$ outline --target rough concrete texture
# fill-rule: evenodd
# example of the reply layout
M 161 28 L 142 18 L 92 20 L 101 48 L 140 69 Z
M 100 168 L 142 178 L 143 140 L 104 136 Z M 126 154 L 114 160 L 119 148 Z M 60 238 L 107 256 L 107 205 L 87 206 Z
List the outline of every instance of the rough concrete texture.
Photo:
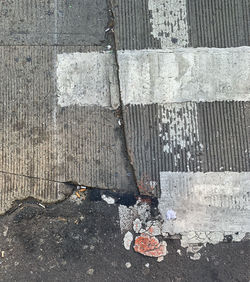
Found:
M 70 0 L 66 1 L 62 0 L 55 0 L 51 1 L 45 0 L 22 0 L 14 1 L 2 1 L 0 8 L 0 45 L 83 45 L 87 46 L 94 45 L 105 45 L 106 40 L 104 31 L 108 21 L 108 15 L 107 2 L 102 0 Z
M 200 102 L 170 103 L 162 105 L 153 104 L 147 105 L 128 105 L 124 107 L 124 119 L 128 150 L 136 175 L 138 187 L 141 193 L 149 195 L 151 194 L 160 195 L 160 171 L 165 171 L 186 172 L 191 171 L 195 172 L 199 171 L 203 172 L 216 171 L 214 172 L 233 171 L 237 172 L 246 171 L 250 171 L 249 152 L 249 143 L 250 137 L 249 133 L 250 111 L 249 102 L 218 101 L 216 102 Z
M 234 234 L 250 232 L 250 215 L 249 211 L 250 207 L 249 200 L 250 172 L 240 173 L 232 172 L 216 173 L 212 172 L 206 173 L 161 172 L 161 196 L 159 200 L 159 209 L 164 220 L 163 230 L 171 234 L 182 234 L 182 232 L 220 232 L 223 234 L 227 232 Z M 167 219 L 167 210 L 174 210 L 176 213 L 176 220 L 171 220 Z
M 120 74 L 121 90 L 122 99 L 124 104 L 146 104 L 159 103 L 161 104 L 173 102 L 196 101 L 232 100 L 245 101 L 250 101 L 250 54 L 250 47 L 243 47 L 241 48 L 219 49 L 194 49 L 162 50 L 118 51 L 118 57 Z
M 2 213 L 9 208 L 14 200 L 33 196 L 47 202 L 51 202 L 61 199 L 60 186 L 64 186 L 62 182 L 71 182 L 87 186 L 128 191 L 136 190 L 132 171 L 124 149 L 123 133 L 118 123 L 119 119 L 116 112 L 99 106 L 93 106 L 89 107 L 78 105 L 62 107 L 57 102 L 56 64 L 58 54 L 103 50 L 99 47 L 85 48 L 80 47 L 28 46 L 17 46 L 13 47 L 1 46 L 0 53 L 2 63 L 0 67 L 0 91 L 5 94 L 0 96 L 1 134 L 1 148 L 0 155 L 2 160 L 0 164 L 2 194 L 1 192 L 0 212 Z
M 114 29 L 115 31 L 115 38 L 117 49 L 126 49 L 124 50 L 136 49 L 161 48 L 161 44 L 159 39 L 155 38 L 152 34 L 152 30 L 151 17 L 149 10 L 148 4 L 148 0 L 111 0 L 115 23 Z
M 116 109 L 119 105 L 119 94 L 117 77 L 117 73 L 114 56 L 111 52 L 102 53 L 94 52 L 84 53 L 58 54 L 57 59 L 57 76 L 58 104 L 62 107 L 73 105 L 78 105 L 83 106 L 90 105 L 96 105 L 106 107 L 110 107 Z
M 188 28 L 187 21 L 186 0 L 152 0 L 148 0 L 148 7 L 151 13 L 152 17 L 150 21 L 152 25 L 152 35 L 156 38 L 160 40 L 162 49 L 170 47 L 188 47 Z
M 115 26 L 116 40 L 118 49 L 132 50 L 137 49 L 171 48 L 186 47 L 216 47 L 221 48 L 230 47 L 249 46 L 250 42 L 249 15 L 249 11 L 250 7 L 249 0 L 200 0 L 198 1 L 188 0 L 112 0 L 115 19 Z
M 200 1 L 187 0 L 187 17 L 189 29 L 189 36 L 190 46 L 195 47 L 226 47 L 249 46 L 250 44 L 249 14 L 250 8 L 250 4 L 249 0 L 198 0 Z

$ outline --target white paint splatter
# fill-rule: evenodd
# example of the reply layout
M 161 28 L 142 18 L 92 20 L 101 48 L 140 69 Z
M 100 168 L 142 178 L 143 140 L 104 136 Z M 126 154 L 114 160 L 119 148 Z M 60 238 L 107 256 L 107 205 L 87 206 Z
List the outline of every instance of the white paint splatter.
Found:
M 115 199 L 111 197 L 107 196 L 103 194 L 101 197 L 106 203 L 110 205 L 115 203 Z
M 152 13 L 152 19 L 150 19 L 152 26 L 152 35 L 161 41 L 161 48 L 174 47 L 187 47 L 188 43 L 188 33 L 186 5 L 186 0 L 148 0 L 148 6 Z
M 175 166 L 177 166 L 180 159 L 180 152 L 185 155 L 187 162 L 187 168 L 189 171 L 189 162 L 194 160 L 193 154 L 197 154 L 198 151 L 202 152 L 203 146 L 199 141 L 198 121 L 197 114 L 197 107 L 196 103 L 192 102 L 188 102 L 186 103 L 178 103 L 166 104 L 159 108 L 159 118 L 161 122 L 159 125 L 159 136 L 161 139 L 163 146 L 163 152 L 172 154 Z

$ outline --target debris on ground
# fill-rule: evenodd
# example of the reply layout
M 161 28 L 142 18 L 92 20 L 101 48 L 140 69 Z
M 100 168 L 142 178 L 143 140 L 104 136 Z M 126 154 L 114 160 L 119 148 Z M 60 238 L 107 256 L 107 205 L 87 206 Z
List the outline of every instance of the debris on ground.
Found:
M 94 273 L 94 269 L 90 268 L 87 272 L 88 275 L 93 275 Z
M 115 199 L 111 197 L 107 196 L 103 194 L 101 197 L 106 203 L 110 205 L 115 203 Z
M 128 262 L 125 264 L 126 268 L 131 268 L 131 264 L 132 263 Z
M 146 256 L 155 257 L 162 257 L 166 256 L 167 252 L 167 243 L 164 241 L 159 242 L 159 241 L 156 237 L 147 235 L 145 234 L 140 235 L 142 236 L 137 236 L 135 240 L 134 249 L 137 252 L 142 254 Z
M 124 246 L 126 250 L 130 250 L 130 247 L 133 240 L 133 235 L 129 230 L 125 235 L 123 240 L 124 242 Z
M 199 260 L 201 258 L 201 254 L 199 253 L 195 253 L 189 257 L 191 258 L 189 259 L 195 260 Z
M 176 212 L 171 209 L 169 211 L 168 209 L 166 216 L 167 220 L 175 220 L 176 218 Z

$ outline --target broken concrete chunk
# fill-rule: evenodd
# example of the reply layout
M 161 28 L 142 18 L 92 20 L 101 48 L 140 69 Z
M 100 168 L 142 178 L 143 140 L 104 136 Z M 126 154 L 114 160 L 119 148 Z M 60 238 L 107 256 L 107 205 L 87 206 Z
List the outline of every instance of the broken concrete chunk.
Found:
M 199 260 L 201 258 L 201 254 L 199 253 L 195 253 L 195 254 L 190 256 L 190 259 L 195 260 Z
M 147 235 L 146 234 L 142 234 L 141 236 L 136 237 L 134 246 L 134 250 L 137 252 L 146 256 L 155 257 L 164 257 L 167 253 L 167 244 L 165 241 L 159 242 L 159 241 L 156 237 Z
M 110 205 L 115 203 L 115 199 L 111 197 L 107 196 L 103 194 L 101 197 L 106 203 Z
M 124 242 L 124 246 L 126 250 L 130 250 L 130 247 L 133 240 L 133 235 L 129 230 L 125 235 L 123 240 Z
M 133 230 L 137 233 L 139 233 L 142 227 L 142 224 L 139 218 L 138 218 L 134 220 L 133 225 Z
M 151 236 L 157 236 L 162 234 L 161 229 L 161 225 L 162 225 L 160 221 L 148 221 L 147 224 L 147 231 L 146 229 L 145 233 L 150 235 Z

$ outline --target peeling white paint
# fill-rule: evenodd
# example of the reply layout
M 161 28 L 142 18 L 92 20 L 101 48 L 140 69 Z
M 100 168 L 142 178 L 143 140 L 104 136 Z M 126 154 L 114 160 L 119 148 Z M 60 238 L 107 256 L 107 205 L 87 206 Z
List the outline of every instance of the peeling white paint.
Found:
M 187 163 L 187 168 L 189 171 L 189 160 L 192 161 L 194 160 L 193 152 L 197 153 L 198 151 L 202 152 L 203 146 L 200 142 L 199 132 L 198 127 L 197 108 L 197 104 L 194 102 L 188 102 L 184 103 L 176 103 L 166 104 L 159 108 L 159 118 L 160 122 L 159 127 L 159 136 L 163 145 L 163 152 L 168 154 L 172 154 L 173 160 L 176 167 L 178 164 L 178 159 L 180 159 L 180 153 L 182 149 L 186 157 Z
M 118 51 L 118 56 L 122 99 L 124 104 L 150 104 L 157 103 L 161 104 L 194 101 L 238 100 L 245 101 L 250 101 L 250 47 L 238 47 L 236 48 L 187 48 L 179 49 Z
M 249 200 L 250 190 L 250 172 L 214 172 L 204 173 L 160 172 L 161 190 L 161 197 L 159 200 L 159 209 L 164 219 L 163 229 L 163 233 L 178 234 L 182 235 L 181 243 L 183 247 L 193 247 L 198 244 L 205 245 L 208 243 L 215 244 L 224 240 L 224 236 L 231 235 L 233 241 L 238 241 L 242 240 L 247 232 L 250 232 L 250 204 Z M 165 215 L 169 209 L 175 210 L 177 214 L 176 220 L 172 221 L 166 220 Z
M 141 199 L 138 199 L 135 205 L 130 207 L 128 207 L 123 205 L 119 205 L 118 211 L 119 209 L 120 228 L 122 233 L 133 229 L 133 227 L 134 221 L 139 220 L 141 226 L 146 226 L 147 221 L 150 216 L 150 208 L 149 204 L 141 201 Z
M 160 40 L 162 48 L 173 47 L 187 47 L 188 43 L 188 30 L 187 21 L 186 0 L 148 0 L 148 8 L 152 13 L 152 17 L 150 21 L 152 25 L 152 35 L 156 38 Z
M 57 86 L 58 106 L 65 107 L 75 105 L 85 106 L 86 105 L 97 105 L 99 106 L 117 108 L 119 105 L 119 94 L 116 69 L 114 57 L 111 52 L 100 53 L 98 52 L 90 52 L 88 53 L 65 53 L 57 55 Z

